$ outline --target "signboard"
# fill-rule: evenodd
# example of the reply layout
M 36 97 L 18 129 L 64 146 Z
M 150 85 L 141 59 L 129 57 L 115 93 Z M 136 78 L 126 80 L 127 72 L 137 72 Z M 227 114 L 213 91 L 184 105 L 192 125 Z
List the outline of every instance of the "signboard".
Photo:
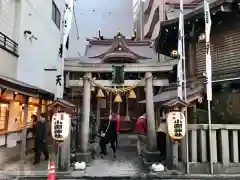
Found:
M 113 83 L 119 84 L 124 83 L 125 75 L 124 70 L 124 66 L 117 66 L 113 65 L 112 78 Z

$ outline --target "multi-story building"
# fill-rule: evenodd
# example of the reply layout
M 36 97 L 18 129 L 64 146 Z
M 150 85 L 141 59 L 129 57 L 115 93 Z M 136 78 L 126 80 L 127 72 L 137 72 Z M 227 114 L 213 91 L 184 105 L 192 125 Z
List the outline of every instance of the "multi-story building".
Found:
M 24 1 L 4 0 L 0 2 L 0 36 L 1 40 L 0 61 L 0 73 L 46 90 L 53 92 L 55 77 L 54 72 L 45 71 L 44 69 L 56 68 L 56 61 L 59 47 L 61 32 L 61 20 L 64 8 L 64 1 L 36 1 L 28 0 Z M 69 40 L 67 56 L 76 56 L 77 54 L 76 44 L 79 38 L 76 23 L 76 19 L 74 18 Z M 44 80 L 48 79 L 48 81 Z
M 175 18 L 179 16 L 179 0 L 161 0 L 163 1 L 155 0 L 138 0 L 138 3 L 134 3 L 137 4 L 133 7 L 136 9 L 141 9 L 141 6 L 143 6 L 143 10 L 136 13 L 135 24 L 139 24 L 136 26 L 137 31 L 141 31 L 142 29 L 144 38 L 146 38 L 154 40 L 158 36 L 160 28 L 160 25 L 161 21 L 169 20 Z M 190 10 L 194 8 L 195 8 L 198 3 L 199 0 L 184 0 L 184 11 L 186 14 Z M 139 5 L 142 4 L 144 5 Z M 142 18 L 142 23 L 141 21 Z
M 136 32 L 137 39 L 143 39 L 143 5 L 145 3 L 141 0 L 133 0 L 133 15 L 134 29 Z
M 88 44 L 86 38 L 98 37 L 98 29 L 100 29 L 102 34 L 105 38 L 112 38 L 119 30 L 125 37 L 131 37 L 133 29 L 133 23 L 132 0 L 115 0 L 110 2 L 109 0 L 101 0 L 101 3 L 99 3 L 99 0 L 92 0 L 90 1 L 77 1 L 76 10 L 78 12 L 77 16 L 78 22 L 79 28 L 80 26 L 79 33 L 81 34 L 80 39 L 80 45 L 79 49 L 81 50 L 81 55 L 85 55 L 85 49 Z
M 31 0 L 1 0 L 0 3 L 0 144 L 1 148 L 0 153 L 1 159 L 0 164 L 5 161 L 14 156 L 19 155 L 20 149 L 20 144 L 24 145 L 20 139 L 20 134 L 25 132 L 22 130 L 29 121 L 32 114 L 39 114 L 39 109 L 47 105 L 47 100 L 52 100 L 54 96 L 55 78 L 56 71 L 46 71 L 46 69 L 56 69 L 62 29 L 61 25 L 65 4 L 65 0 L 52 0 L 54 1 L 44 0 L 39 1 Z M 77 26 L 75 17 L 74 16 L 71 30 L 66 48 L 68 49 L 66 53 L 67 56 L 78 56 L 77 45 L 79 39 Z M 15 143 L 18 141 L 22 143 Z

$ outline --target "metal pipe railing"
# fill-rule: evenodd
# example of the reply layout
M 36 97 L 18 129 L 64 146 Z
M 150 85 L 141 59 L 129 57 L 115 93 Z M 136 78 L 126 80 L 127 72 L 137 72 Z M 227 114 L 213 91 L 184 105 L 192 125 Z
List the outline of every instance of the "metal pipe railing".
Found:
M 18 43 L 17 43 L 1 32 L 0 33 L 0 48 L 4 49 L 5 50 L 13 55 L 18 57 L 19 56 L 18 53 Z

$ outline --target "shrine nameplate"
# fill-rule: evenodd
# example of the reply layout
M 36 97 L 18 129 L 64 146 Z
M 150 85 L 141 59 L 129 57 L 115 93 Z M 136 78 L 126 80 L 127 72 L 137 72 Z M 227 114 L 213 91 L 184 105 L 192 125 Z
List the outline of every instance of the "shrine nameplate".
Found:
M 177 140 L 181 139 L 185 136 L 186 130 L 186 123 L 184 114 L 181 112 L 171 112 L 167 114 L 167 119 L 168 133 L 171 138 Z

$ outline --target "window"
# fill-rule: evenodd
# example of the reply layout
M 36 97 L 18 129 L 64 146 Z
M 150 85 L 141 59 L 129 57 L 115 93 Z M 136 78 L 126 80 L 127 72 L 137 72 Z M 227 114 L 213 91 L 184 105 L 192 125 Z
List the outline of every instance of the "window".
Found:
M 60 30 L 60 27 L 61 15 L 59 10 L 53 0 L 52 2 L 52 19 L 55 23 L 56 25 Z

